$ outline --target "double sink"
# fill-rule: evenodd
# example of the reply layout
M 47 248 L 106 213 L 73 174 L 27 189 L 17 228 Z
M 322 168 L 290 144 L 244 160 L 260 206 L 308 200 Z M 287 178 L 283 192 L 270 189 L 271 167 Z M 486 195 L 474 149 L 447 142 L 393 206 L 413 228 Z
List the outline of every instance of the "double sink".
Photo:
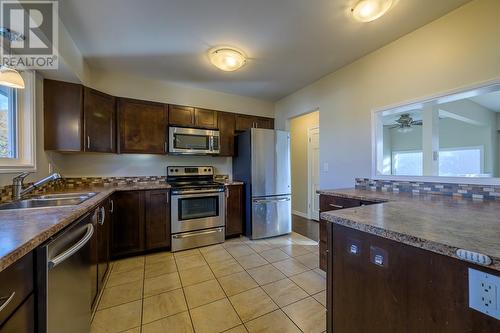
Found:
M 0 210 L 32 209 L 33 208 L 43 208 L 65 206 L 71 206 L 80 204 L 85 201 L 91 198 L 97 194 L 96 192 L 89 192 L 85 193 L 70 193 L 54 194 L 42 195 L 33 197 L 26 199 L 18 200 L 6 203 L 0 204 Z

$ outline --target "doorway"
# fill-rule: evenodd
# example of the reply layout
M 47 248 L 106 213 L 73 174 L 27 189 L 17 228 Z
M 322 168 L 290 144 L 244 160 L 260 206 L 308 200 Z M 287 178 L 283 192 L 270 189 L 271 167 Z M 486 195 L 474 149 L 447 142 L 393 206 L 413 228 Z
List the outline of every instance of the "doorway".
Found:
M 291 142 L 291 163 L 292 185 L 292 213 L 294 217 L 293 221 L 298 221 L 311 223 L 311 228 L 318 228 L 316 221 L 319 220 L 319 196 L 315 193 L 319 188 L 319 152 L 320 154 L 319 137 L 320 130 L 319 121 L 319 110 L 316 110 L 291 119 L 289 123 Z M 308 237 L 312 235 L 304 235 Z
M 320 169 L 319 162 L 319 127 L 318 127 L 308 129 L 308 191 L 309 189 L 308 198 L 308 212 L 309 218 L 314 220 L 319 221 L 319 195 L 316 190 L 319 190 L 319 173 Z

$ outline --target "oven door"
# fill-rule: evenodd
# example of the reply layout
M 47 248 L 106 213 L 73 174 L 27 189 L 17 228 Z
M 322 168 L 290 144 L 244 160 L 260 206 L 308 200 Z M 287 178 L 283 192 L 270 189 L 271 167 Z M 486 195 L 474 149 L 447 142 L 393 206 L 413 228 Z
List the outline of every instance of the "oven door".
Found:
M 198 129 L 189 128 L 169 127 L 169 149 L 170 153 L 185 154 L 215 154 L 219 153 L 219 131 Z
M 225 207 L 224 192 L 205 192 L 201 193 L 179 194 L 172 194 L 171 213 L 171 233 L 177 233 L 191 231 L 217 227 L 221 227 L 225 225 Z

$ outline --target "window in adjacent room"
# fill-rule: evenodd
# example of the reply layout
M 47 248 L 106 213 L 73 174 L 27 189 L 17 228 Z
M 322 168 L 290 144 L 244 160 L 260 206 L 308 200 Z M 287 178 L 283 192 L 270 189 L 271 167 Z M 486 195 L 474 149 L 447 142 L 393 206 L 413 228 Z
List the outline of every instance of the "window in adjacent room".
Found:
M 392 165 L 393 175 L 406 176 L 423 176 L 423 151 L 393 151 L 392 156 Z
M 439 156 L 439 176 L 469 177 L 475 177 L 483 175 L 483 147 L 467 147 L 465 148 L 460 148 L 440 149 Z

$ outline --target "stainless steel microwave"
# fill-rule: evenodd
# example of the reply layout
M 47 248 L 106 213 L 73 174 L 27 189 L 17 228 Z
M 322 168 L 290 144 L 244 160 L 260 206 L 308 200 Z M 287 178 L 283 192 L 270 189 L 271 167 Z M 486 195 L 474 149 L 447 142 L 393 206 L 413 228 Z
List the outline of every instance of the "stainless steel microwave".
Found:
M 210 130 L 190 128 L 173 127 L 169 127 L 169 152 L 175 154 L 201 155 L 212 154 L 220 154 L 220 134 L 218 130 Z

